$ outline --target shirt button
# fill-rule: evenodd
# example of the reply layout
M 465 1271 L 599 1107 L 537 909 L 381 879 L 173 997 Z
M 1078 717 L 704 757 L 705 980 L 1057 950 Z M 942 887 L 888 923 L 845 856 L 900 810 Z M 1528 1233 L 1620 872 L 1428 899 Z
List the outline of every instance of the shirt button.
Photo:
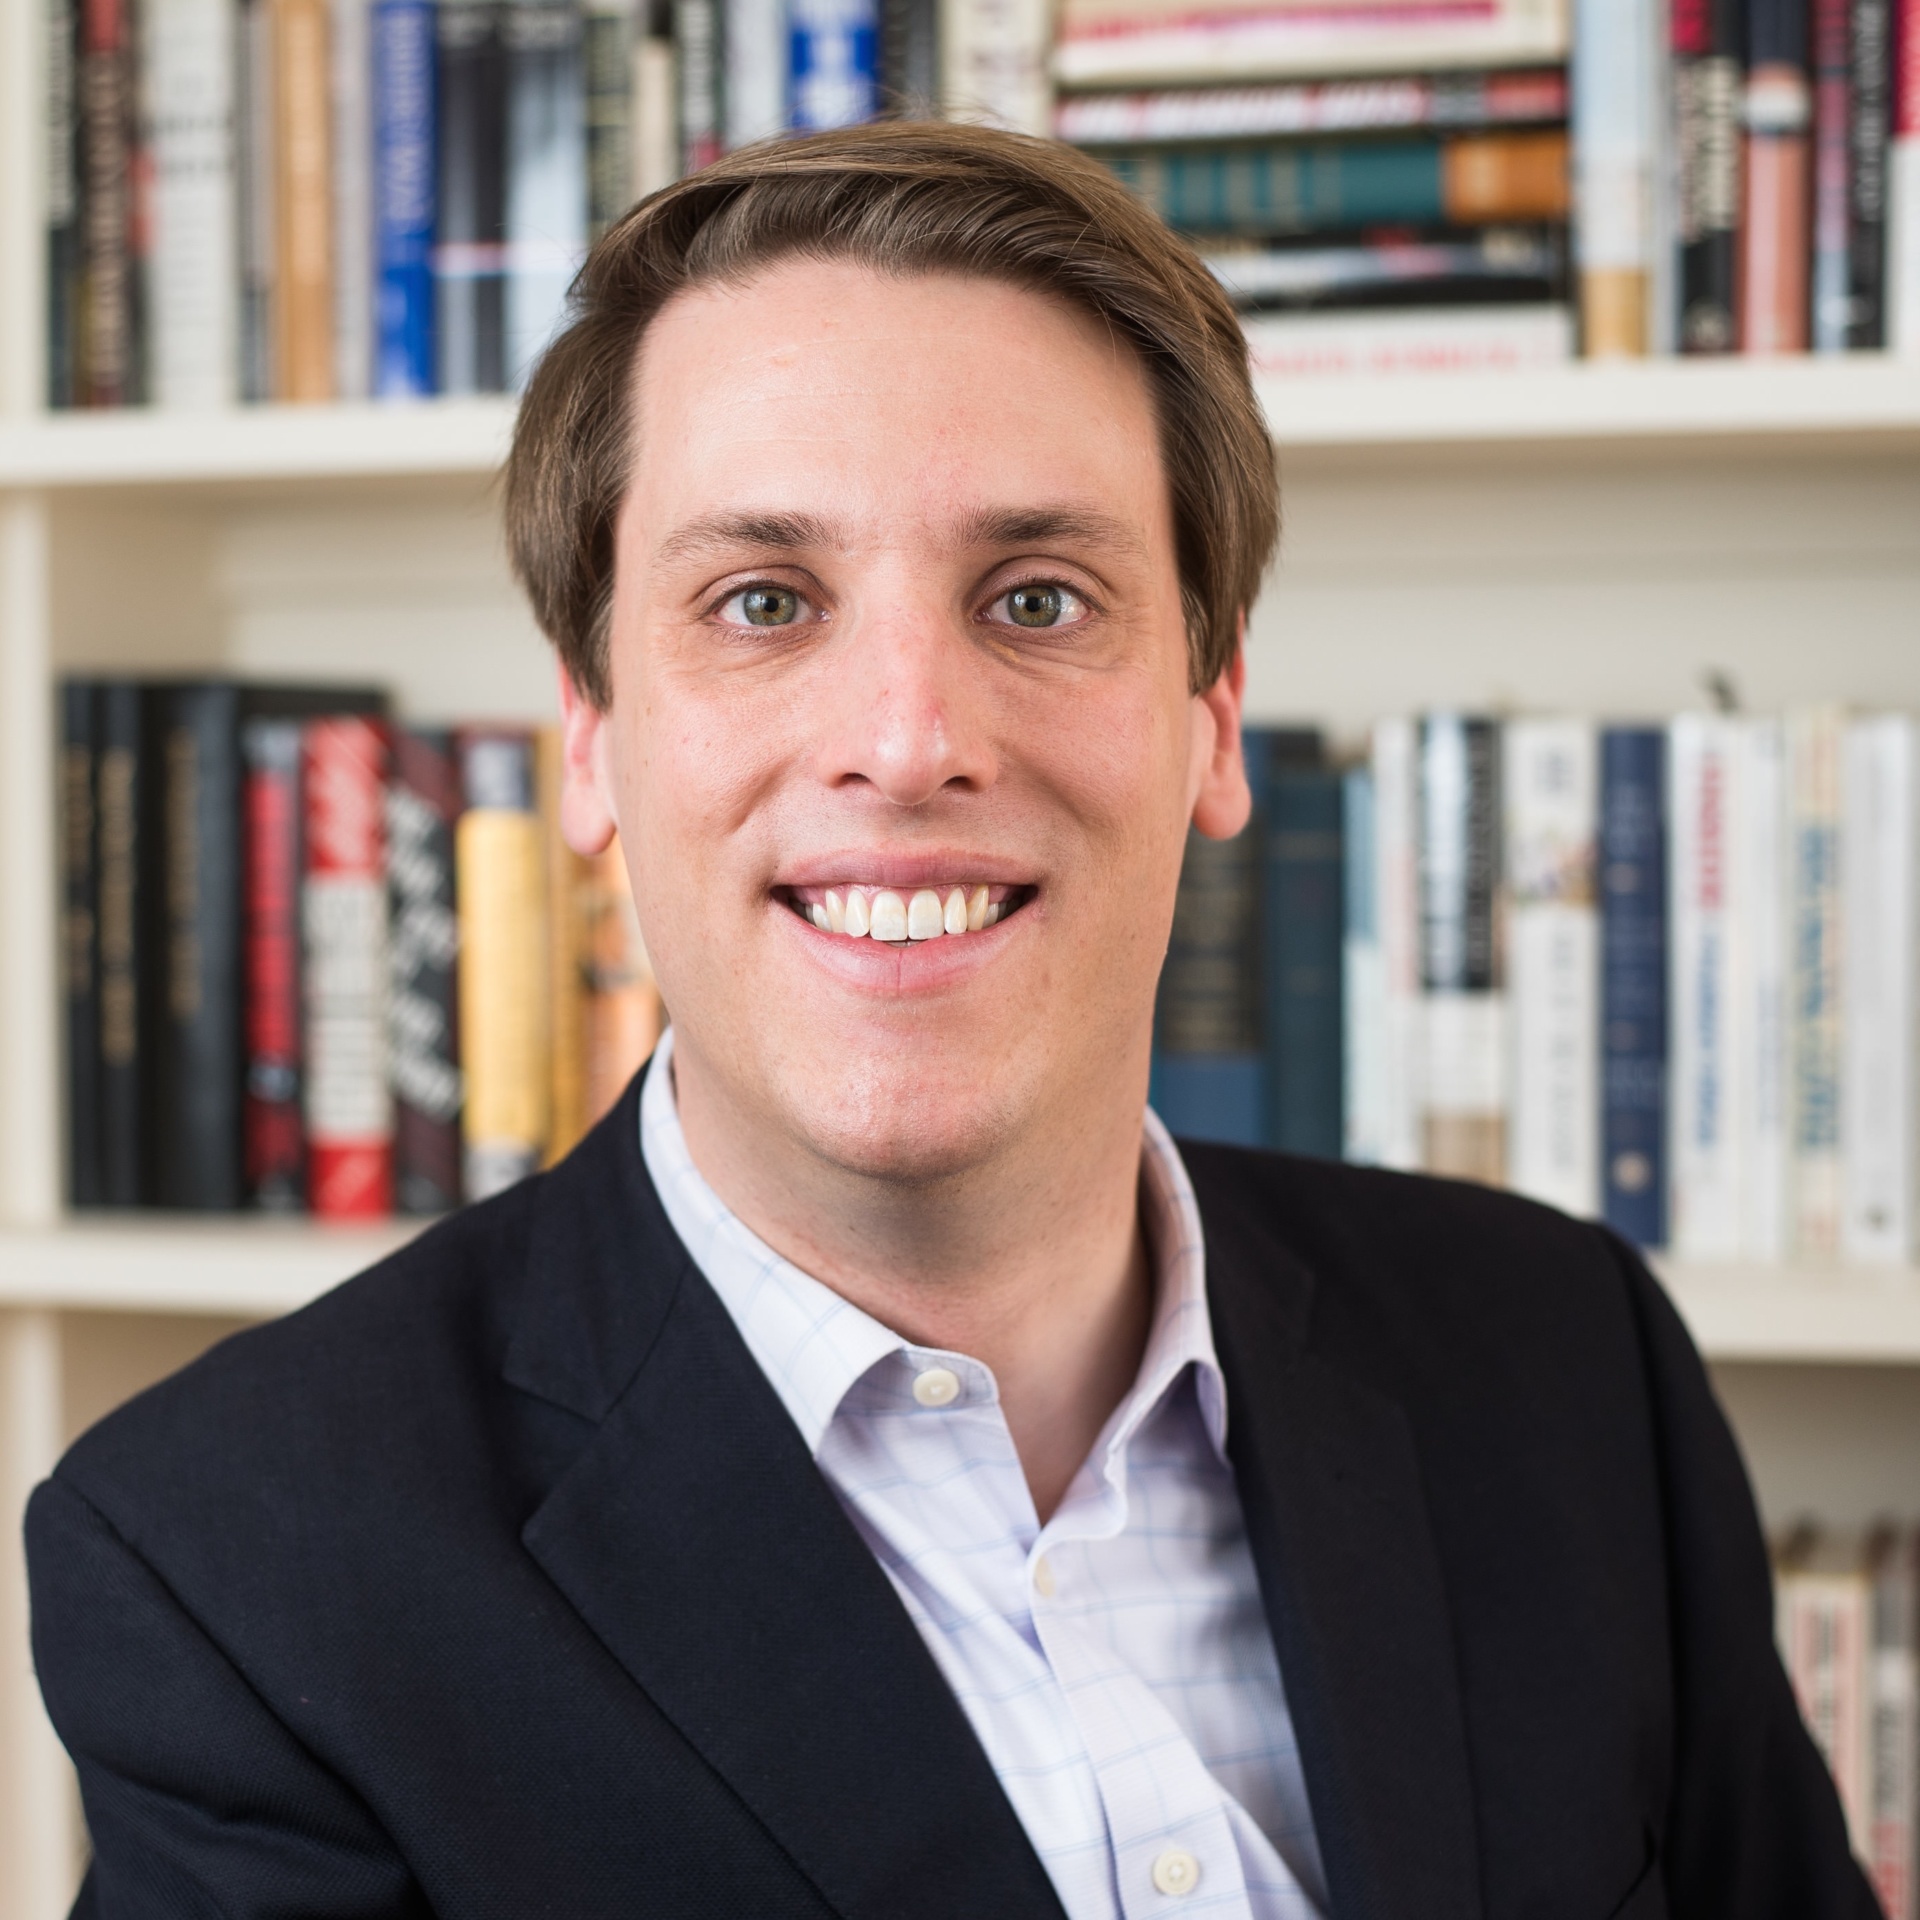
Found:
M 1032 1575 L 1033 1587 L 1042 1598 L 1053 1598 L 1056 1588 L 1055 1577 L 1048 1558 L 1043 1554 L 1034 1564 Z
M 1192 1892 L 1200 1880 L 1200 1864 L 1194 1855 L 1182 1848 L 1174 1847 L 1161 1852 L 1152 1865 L 1151 1876 L 1155 1888 L 1162 1893 L 1177 1896 Z
M 946 1406 L 957 1398 L 961 1389 L 959 1378 L 951 1369 L 935 1366 L 920 1372 L 915 1378 L 912 1389 L 915 1400 L 924 1407 L 934 1408 Z

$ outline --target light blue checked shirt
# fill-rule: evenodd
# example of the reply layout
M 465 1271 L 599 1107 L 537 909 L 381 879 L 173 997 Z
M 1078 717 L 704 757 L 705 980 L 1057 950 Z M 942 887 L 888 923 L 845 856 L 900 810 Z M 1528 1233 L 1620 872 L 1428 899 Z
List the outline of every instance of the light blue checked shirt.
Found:
M 1040 1527 L 988 1368 L 963 1354 L 915 1347 L 772 1251 L 725 1208 L 693 1164 L 676 1112 L 669 1031 L 656 1053 L 641 1097 L 642 1152 L 671 1224 L 718 1295 L 901 1599 L 964 1710 L 1072 1920 L 1174 1920 L 1202 1914 L 1260 1920 L 1317 1920 L 1325 1905 L 1323 1876 L 1296 1742 L 1224 1448 L 1226 1406 L 1206 1305 L 1201 1221 L 1182 1161 L 1157 1117 L 1147 1112 L 1141 1205 L 1156 1270 L 1155 1316 L 1139 1373 L 1053 1517 Z

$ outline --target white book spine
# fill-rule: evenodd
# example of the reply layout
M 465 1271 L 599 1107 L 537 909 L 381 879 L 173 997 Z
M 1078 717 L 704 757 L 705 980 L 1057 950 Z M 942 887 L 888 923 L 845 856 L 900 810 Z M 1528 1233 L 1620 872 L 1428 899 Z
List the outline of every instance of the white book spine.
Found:
M 1343 817 L 1346 912 L 1343 940 L 1343 1156 L 1356 1164 L 1383 1164 L 1387 1153 L 1388 1107 L 1386 977 L 1378 924 L 1378 890 L 1374 866 L 1377 845 L 1373 774 L 1369 767 L 1349 769 L 1343 781 Z
M 1745 956 L 1736 1008 L 1736 1045 L 1745 1064 L 1737 1094 L 1743 1188 L 1742 1253 L 1765 1263 L 1785 1260 L 1791 1244 L 1790 1173 L 1790 973 L 1788 947 L 1788 766 L 1785 729 L 1779 718 L 1765 717 L 1743 722 L 1742 776 L 1735 850 L 1737 895 L 1741 907 L 1736 942 Z
M 1807 1726 L 1833 1777 L 1856 1853 L 1864 1859 L 1869 1853 L 1871 1820 L 1870 1759 L 1870 1589 L 1863 1573 L 1787 1572 L 1779 1581 L 1782 1654 Z
M 941 92 L 947 117 L 998 125 L 1040 136 L 1051 133 L 1053 95 L 1049 64 L 1055 34 L 1050 0 L 943 0 L 941 7 Z
M 634 170 L 632 186 L 635 199 L 643 198 L 673 183 L 680 174 L 680 145 L 677 115 L 677 74 L 673 41 L 663 36 L 643 35 L 635 40 L 633 55 L 631 158 Z
M 1737 1029 L 1741 999 L 1738 876 L 1734 854 L 1735 824 L 1740 816 L 1741 723 L 1728 718 L 1685 714 L 1669 728 L 1669 850 L 1670 1158 L 1671 1245 L 1678 1256 L 1694 1259 L 1733 1259 L 1742 1251 L 1744 1210 L 1739 1149 L 1742 1061 Z
M 1595 890 L 1597 766 L 1595 729 L 1586 721 L 1516 721 L 1505 729 L 1503 783 L 1505 809 L 1511 1100 L 1509 1178 L 1515 1190 L 1577 1215 L 1592 1216 L 1598 1209 L 1598 925 Z
M 1383 1025 L 1381 1164 L 1407 1171 L 1420 1166 L 1421 1057 L 1417 832 L 1416 731 L 1411 719 L 1389 719 L 1376 724 L 1372 738 L 1374 786 L 1376 919 L 1381 957 Z
M 1654 152 L 1656 49 L 1654 0 L 1607 0 L 1607 4 L 1575 6 L 1571 104 L 1576 254 L 1581 271 L 1650 273 Z
M 1914 723 L 1904 716 L 1885 715 L 1853 722 L 1845 729 L 1842 778 L 1842 1024 L 1843 1253 L 1853 1262 L 1895 1265 L 1906 1262 L 1914 1246 L 1915 1086 L 1916 900 L 1916 748 Z
M 1791 1090 L 1792 1196 L 1795 1252 L 1803 1258 L 1822 1263 L 1837 1258 L 1840 1246 L 1842 1093 L 1840 815 L 1841 721 L 1832 710 L 1819 710 L 1795 716 L 1789 723 L 1790 800 Z
M 329 18 L 331 59 L 334 337 L 336 398 L 343 400 L 365 399 L 371 390 L 374 310 L 373 274 L 371 80 L 371 0 L 331 0 Z
M 786 125 L 789 52 L 786 0 L 725 0 L 723 36 L 725 140 L 730 149 L 780 133 Z
M 146 106 L 152 165 L 151 363 L 153 399 L 165 408 L 205 408 L 232 404 L 239 394 L 239 291 L 236 144 L 236 24 L 231 0 L 153 0 L 143 9 Z
M 1575 333 L 1572 312 L 1561 304 L 1412 308 L 1399 310 L 1253 315 L 1243 322 L 1255 375 L 1273 378 L 1322 377 L 1335 375 L 1506 371 L 1561 364 L 1574 357 Z

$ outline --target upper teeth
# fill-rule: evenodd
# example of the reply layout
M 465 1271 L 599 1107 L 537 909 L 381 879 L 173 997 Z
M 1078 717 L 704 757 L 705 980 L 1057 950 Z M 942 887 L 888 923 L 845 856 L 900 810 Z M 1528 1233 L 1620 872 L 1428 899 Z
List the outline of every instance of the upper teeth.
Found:
M 856 938 L 868 937 L 886 943 L 919 942 L 948 935 L 980 931 L 997 923 L 1006 910 L 1004 903 L 991 903 L 988 885 L 954 886 L 944 893 L 925 887 L 905 896 L 891 889 L 834 888 L 806 911 L 816 928 Z

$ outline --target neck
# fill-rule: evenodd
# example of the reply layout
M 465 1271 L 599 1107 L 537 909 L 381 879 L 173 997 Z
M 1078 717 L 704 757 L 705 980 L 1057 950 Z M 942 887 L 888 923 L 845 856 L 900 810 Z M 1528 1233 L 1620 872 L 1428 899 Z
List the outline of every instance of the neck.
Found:
M 723 1203 L 773 1250 L 911 1343 L 964 1353 L 990 1367 L 1040 1520 L 1050 1517 L 1137 1372 L 1150 1324 L 1152 1284 L 1138 1201 L 1145 1091 L 1067 1103 L 980 1162 L 938 1177 L 906 1181 L 839 1166 L 740 1105 L 694 1046 L 677 1035 L 673 1064 L 680 1121 L 694 1162 Z

